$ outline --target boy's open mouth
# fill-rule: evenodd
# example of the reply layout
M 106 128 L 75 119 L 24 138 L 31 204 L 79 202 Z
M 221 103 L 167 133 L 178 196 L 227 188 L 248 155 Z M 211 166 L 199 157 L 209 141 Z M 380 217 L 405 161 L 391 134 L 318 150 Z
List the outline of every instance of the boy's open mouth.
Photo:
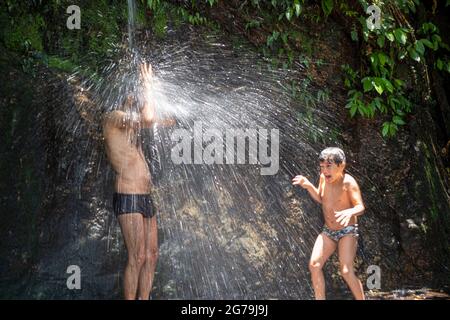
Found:
M 329 179 L 333 176 L 329 175 L 325 175 L 326 180 L 327 179 Z

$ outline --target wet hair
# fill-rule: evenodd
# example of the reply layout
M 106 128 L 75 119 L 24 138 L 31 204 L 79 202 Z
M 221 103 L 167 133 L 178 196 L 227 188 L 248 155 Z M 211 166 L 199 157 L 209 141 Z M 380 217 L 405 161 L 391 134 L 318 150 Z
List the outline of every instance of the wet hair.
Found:
M 319 157 L 319 161 L 322 162 L 330 162 L 334 163 L 338 165 L 343 163 L 346 162 L 345 152 L 341 149 L 336 147 L 330 147 L 325 149 L 320 153 Z

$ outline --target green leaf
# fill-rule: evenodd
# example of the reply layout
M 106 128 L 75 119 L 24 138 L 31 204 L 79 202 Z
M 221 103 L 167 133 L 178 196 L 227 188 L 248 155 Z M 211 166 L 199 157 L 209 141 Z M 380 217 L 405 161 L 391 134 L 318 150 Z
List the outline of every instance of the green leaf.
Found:
M 432 42 L 427 39 L 421 39 L 420 41 L 426 46 L 431 49 L 436 50 Z
M 351 117 L 354 117 L 358 109 L 358 105 L 356 103 L 352 103 L 351 105 L 350 112 Z
M 404 125 L 406 124 L 400 116 L 395 115 L 393 118 L 393 123 L 397 124 L 398 125 Z
M 365 92 L 367 92 L 372 90 L 373 89 L 372 80 L 371 78 L 367 77 L 366 77 L 361 80 L 363 84 L 364 93 Z
M 358 111 L 360 115 L 364 117 L 364 116 L 368 116 L 368 109 L 365 105 L 364 103 L 360 102 L 358 104 Z
M 438 28 L 434 24 L 430 22 L 425 22 L 427 23 L 423 23 L 422 27 L 420 28 L 420 32 L 423 34 L 427 34 L 427 33 L 431 34 L 434 33 L 439 32 Z
M 380 62 L 381 66 L 384 66 L 386 62 L 389 58 L 383 53 L 379 52 L 381 53 L 378 53 L 378 59 Z
M 333 0 L 323 0 L 321 1 L 322 7 L 322 9 L 326 17 L 330 14 L 333 8 Z
M 442 70 L 444 66 L 444 64 L 442 60 L 438 58 L 437 62 L 436 63 L 437 68 L 440 70 Z
M 289 8 L 286 12 L 285 14 L 288 21 L 290 21 L 292 17 L 292 13 L 293 13 L 291 8 Z
M 412 59 L 418 62 L 420 62 L 420 56 L 415 49 L 411 48 L 408 51 L 409 55 L 411 58 Z
M 282 33 L 281 36 L 282 42 L 286 45 L 288 42 L 288 38 L 289 34 L 287 33 Z
M 280 33 L 276 31 L 273 31 L 272 35 L 269 35 L 267 38 L 267 46 L 270 47 L 274 44 L 272 43 L 277 40 L 279 36 Z
M 394 136 L 398 129 L 398 127 L 395 123 L 391 123 L 389 129 L 389 136 Z
M 432 37 L 432 41 L 434 46 L 434 50 L 437 50 L 442 41 L 440 36 L 436 34 L 433 34 Z
M 301 6 L 299 2 L 299 0 L 295 0 L 294 3 L 295 15 L 298 17 L 300 15 L 301 11 Z
M 356 30 L 352 30 L 351 33 L 351 39 L 354 41 L 358 41 L 358 34 Z
M 386 38 L 391 42 L 392 42 L 396 39 L 394 39 L 394 35 L 390 32 L 388 33 L 386 33 Z
M 384 124 L 383 122 L 382 129 L 382 133 L 383 137 L 386 137 L 389 131 L 389 126 L 391 125 L 387 122 L 385 122 Z
M 376 110 L 376 107 L 374 105 L 370 104 L 367 106 L 368 116 L 368 117 L 373 118 L 375 114 Z
M 377 43 L 380 48 L 383 48 L 385 43 L 385 37 L 384 35 L 380 35 L 377 40 Z
M 394 30 L 394 34 L 397 41 L 399 43 L 403 45 L 406 44 L 407 39 L 407 35 L 406 34 L 402 29 L 399 28 Z
M 368 30 L 364 29 L 363 32 L 363 38 L 365 42 L 368 42 L 369 37 L 369 33 Z
M 383 86 L 381 82 L 380 83 L 379 78 L 376 78 L 372 83 L 375 89 L 378 93 L 380 96 L 384 91 Z
M 394 81 L 396 88 L 402 88 L 404 85 L 404 81 L 403 81 L 399 79 L 395 79 Z
M 389 80 L 384 78 L 380 78 L 380 80 L 383 84 L 384 88 L 386 88 L 389 92 L 393 93 L 393 90 L 394 88 L 392 84 Z
M 415 49 L 419 54 L 419 55 L 423 56 L 425 52 L 425 48 L 421 40 L 417 40 L 419 41 L 416 41 L 415 45 Z
M 376 53 L 372 53 L 374 54 L 371 54 L 370 59 L 370 61 L 372 65 L 376 70 L 378 66 L 378 55 Z
M 378 97 L 374 99 L 373 99 L 371 103 L 376 109 L 381 109 L 381 101 L 379 97 Z
M 351 83 L 349 79 L 347 77 L 344 81 L 344 85 L 348 88 L 352 87 L 351 86 Z

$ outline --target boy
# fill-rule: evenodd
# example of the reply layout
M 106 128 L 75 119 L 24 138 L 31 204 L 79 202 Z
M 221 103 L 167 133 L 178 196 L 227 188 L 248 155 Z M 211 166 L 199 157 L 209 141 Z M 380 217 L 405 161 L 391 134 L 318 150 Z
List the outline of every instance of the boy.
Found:
M 171 125 L 175 123 L 174 119 L 160 119 L 156 116 L 153 101 L 149 101 L 148 96 L 139 107 L 136 97 L 131 94 L 126 96 L 123 103 L 118 110 L 106 113 L 103 122 L 103 131 L 108 159 L 116 174 L 113 201 L 114 210 L 119 222 L 128 254 L 128 259 L 124 277 L 124 291 L 125 299 L 133 300 L 137 298 L 141 300 L 148 300 L 152 287 L 158 255 L 156 208 L 152 199 L 152 184 L 150 171 L 142 149 L 142 142 L 139 138 L 141 128 L 150 128 L 156 123 L 163 125 Z M 151 66 L 144 63 L 141 67 L 141 79 L 146 93 L 150 92 L 153 75 Z
M 316 300 L 325 300 L 325 284 L 322 269 L 329 257 L 338 249 L 341 274 L 349 287 L 355 299 L 360 300 L 365 300 L 362 284 L 354 273 L 353 262 L 356 254 L 358 234 L 357 217 L 363 214 L 365 209 L 358 184 L 353 177 L 344 172 L 346 162 L 344 152 L 338 148 L 327 148 L 321 152 L 319 157 L 321 174 L 319 184 L 317 188 L 304 176 L 298 175 L 293 180 L 293 185 L 298 185 L 307 190 L 313 199 L 321 204 L 325 222 L 322 232 L 317 238 L 311 256 L 309 266 Z

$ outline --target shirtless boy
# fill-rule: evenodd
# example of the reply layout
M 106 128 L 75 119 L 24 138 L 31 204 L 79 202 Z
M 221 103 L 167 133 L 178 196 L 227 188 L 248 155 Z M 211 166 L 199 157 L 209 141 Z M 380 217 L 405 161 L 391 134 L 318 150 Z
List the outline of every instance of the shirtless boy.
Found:
M 321 173 L 319 184 L 317 188 L 305 177 L 300 174 L 293 179 L 293 185 L 298 185 L 307 190 L 313 199 L 321 204 L 325 222 L 322 232 L 317 237 L 312 253 L 309 265 L 316 300 L 325 300 L 325 283 L 322 269 L 329 257 L 338 249 L 341 274 L 351 291 L 355 299 L 360 300 L 365 299 L 362 283 L 355 274 L 353 264 L 356 255 L 358 234 L 357 217 L 363 214 L 365 209 L 358 184 L 353 177 L 344 172 L 346 161 L 344 152 L 338 148 L 327 148 L 321 152 L 319 157 Z

